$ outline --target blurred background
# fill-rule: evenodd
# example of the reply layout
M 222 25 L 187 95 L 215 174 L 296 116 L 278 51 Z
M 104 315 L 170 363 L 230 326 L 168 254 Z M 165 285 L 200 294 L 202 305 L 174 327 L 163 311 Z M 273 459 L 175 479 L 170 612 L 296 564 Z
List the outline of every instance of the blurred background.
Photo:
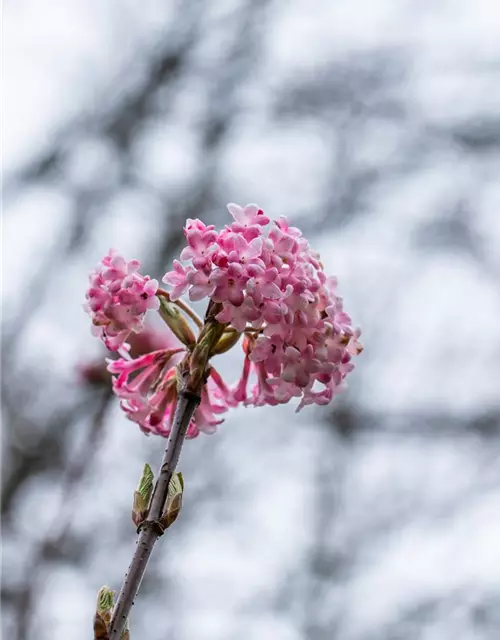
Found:
M 349 381 L 349 390 L 330 407 L 308 408 L 297 416 L 292 406 L 231 411 L 217 434 L 186 443 L 180 465 L 187 483 L 182 516 L 158 545 L 131 618 L 131 640 L 263 640 L 467 640 L 500 637 L 500 179 L 500 9 L 492 0 L 427 2 L 388 0 L 239 0 L 189 1 L 7 0 L 4 5 L 3 345 L 2 410 L 3 632 L 9 640 L 90 639 L 96 592 L 103 583 L 118 589 L 134 549 L 135 533 L 130 517 L 133 492 L 145 460 L 157 467 L 164 441 L 146 437 L 122 416 L 100 372 L 104 356 L 81 307 L 89 272 L 110 246 L 144 262 L 144 271 L 161 278 L 183 243 L 182 224 L 189 216 L 222 226 L 227 221 L 226 202 L 257 202 L 272 217 L 285 215 L 311 238 L 329 272 L 337 274 L 348 312 L 362 328 L 365 348 Z M 238 377 L 242 356 L 230 352 L 221 366 L 231 380 Z

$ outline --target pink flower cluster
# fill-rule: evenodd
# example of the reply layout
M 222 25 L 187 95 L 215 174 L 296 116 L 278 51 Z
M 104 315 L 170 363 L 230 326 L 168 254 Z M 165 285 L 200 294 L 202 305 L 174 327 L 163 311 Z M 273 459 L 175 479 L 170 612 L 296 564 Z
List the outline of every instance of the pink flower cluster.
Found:
M 123 347 L 126 351 L 129 347 L 125 342 L 131 332 L 138 333 L 143 329 L 143 322 L 145 314 L 148 309 L 157 309 L 159 304 L 156 294 L 158 287 L 158 281 L 139 274 L 140 263 L 136 260 L 127 261 L 111 249 L 108 254 L 90 275 L 90 286 L 87 291 L 85 308 L 91 316 L 94 334 L 100 337 L 110 351 L 117 351 Z
M 179 258 L 190 263 L 186 266 L 175 259 L 172 270 L 162 280 L 172 286 L 171 299 L 176 300 L 187 291 L 191 300 L 209 298 L 223 306 L 216 320 L 230 325 L 240 332 L 249 331 L 245 349 L 247 353 L 242 378 L 232 393 L 231 400 L 249 405 L 274 405 L 287 402 L 294 397 L 301 398 L 298 410 L 309 403 L 327 404 L 343 386 L 346 375 L 353 369 L 352 356 L 358 354 L 362 348 L 358 340 L 361 331 L 352 329 L 350 317 L 344 312 L 342 300 L 336 293 L 336 280 L 326 276 L 319 258 L 297 228 L 290 227 L 284 217 L 269 225 L 270 219 L 255 205 L 239 206 L 231 203 L 228 207 L 234 221 L 220 232 L 198 220 L 188 219 L 185 229 L 187 244 Z M 249 396 L 245 389 L 251 373 L 257 376 Z
M 146 435 L 154 434 L 167 437 L 170 433 L 177 403 L 177 390 L 176 367 L 171 365 L 176 355 L 184 351 L 183 347 L 175 349 L 154 351 L 133 360 L 119 359 L 108 363 L 108 371 L 118 377 L 113 377 L 113 390 L 120 399 L 121 407 L 129 419 L 137 423 Z M 218 415 L 227 411 L 229 392 L 217 371 L 211 369 L 209 378 L 201 393 L 201 401 L 194 414 L 187 431 L 187 438 L 194 438 L 201 432 L 214 433 L 218 424 L 222 422 Z
M 221 420 L 220 415 L 238 404 L 260 406 L 286 403 L 296 397 L 299 401 L 298 410 L 309 404 L 328 404 L 345 385 L 345 378 L 354 367 L 352 360 L 362 349 L 359 329 L 354 329 L 336 289 L 336 279 L 326 275 L 317 253 L 312 250 L 299 229 L 290 226 L 284 217 L 272 222 L 256 205 L 239 206 L 232 204 L 227 206 L 234 221 L 219 232 L 199 220 L 188 220 L 185 229 L 187 245 L 163 280 L 171 286 L 170 301 L 174 302 L 187 291 L 191 300 L 207 298 L 218 305 L 217 320 L 232 331 L 225 336 L 232 345 L 235 330 L 243 335 L 244 360 L 241 378 L 233 388 L 228 387 L 214 368 L 210 366 L 208 380 L 201 392 L 201 402 L 189 426 L 188 437 L 196 437 L 200 432 L 213 433 Z M 113 388 L 128 418 L 139 424 L 143 432 L 166 436 L 170 433 L 178 397 L 176 367 L 179 354 L 190 350 L 173 339 L 139 349 L 130 357 L 125 341 L 133 332 L 137 341 L 144 326 L 144 317 L 148 309 L 157 309 L 159 305 L 157 295 L 169 296 L 158 289 L 158 282 L 138 273 L 139 261 L 128 261 L 111 250 L 90 277 L 86 308 L 92 319 L 95 333 L 101 337 L 109 349 L 120 352 L 123 357 L 109 363 L 107 369 L 113 376 Z M 185 302 L 178 306 L 186 312 Z

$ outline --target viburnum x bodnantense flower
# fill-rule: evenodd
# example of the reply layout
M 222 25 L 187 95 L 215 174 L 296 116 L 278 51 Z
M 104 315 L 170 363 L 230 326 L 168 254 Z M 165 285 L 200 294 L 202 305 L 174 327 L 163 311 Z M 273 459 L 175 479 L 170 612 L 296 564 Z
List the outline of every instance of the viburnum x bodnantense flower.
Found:
M 138 333 L 143 329 L 143 320 L 147 309 L 158 309 L 159 303 L 156 294 L 158 287 L 158 281 L 139 274 L 140 263 L 136 260 L 127 261 L 115 251 L 110 250 L 99 265 L 89 276 L 90 284 L 86 294 L 87 301 L 85 307 L 92 319 L 94 334 L 102 338 L 107 348 L 115 352 L 121 348 L 129 349 L 126 341 L 131 332 Z
M 318 253 L 313 251 L 299 229 L 290 226 L 284 217 L 272 222 L 257 205 L 239 206 L 231 203 L 228 208 L 234 221 L 219 231 L 197 219 L 188 219 L 184 230 L 187 245 L 162 279 L 170 288 L 169 292 L 160 289 L 156 280 L 140 275 L 138 260 L 128 261 L 111 250 L 90 278 L 86 307 L 92 318 L 95 333 L 102 338 L 108 348 L 119 352 L 122 357 L 109 363 L 108 370 L 114 375 L 113 388 L 127 416 L 138 424 L 144 432 L 168 436 L 177 400 L 180 359 L 192 373 L 197 367 L 197 356 L 208 343 L 206 360 L 241 343 L 243 360 L 242 375 L 236 385 L 228 386 L 211 364 L 198 374 L 201 400 L 186 434 L 192 438 L 201 432 L 212 433 L 229 407 L 284 404 L 297 397 L 299 410 L 310 404 L 327 404 L 344 388 L 347 374 L 355 367 L 352 360 L 362 349 L 359 329 L 354 329 L 337 290 L 336 278 L 325 275 Z M 174 349 L 159 349 L 132 360 L 127 353 L 127 337 L 143 329 L 144 316 L 148 309 L 158 309 L 161 316 L 184 346 Z M 207 341 L 207 328 L 181 298 L 185 293 L 193 301 L 207 299 L 212 339 Z M 193 323 L 200 332 L 198 339 L 189 323 Z

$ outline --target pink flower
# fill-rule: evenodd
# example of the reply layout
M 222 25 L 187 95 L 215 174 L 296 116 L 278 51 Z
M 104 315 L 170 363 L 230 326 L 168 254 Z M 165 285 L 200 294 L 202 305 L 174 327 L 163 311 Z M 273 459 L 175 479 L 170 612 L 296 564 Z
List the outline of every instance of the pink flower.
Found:
M 185 260 L 192 259 L 193 265 L 196 269 L 203 269 L 206 265 L 210 263 L 211 258 L 218 248 L 216 242 L 218 235 L 213 229 L 213 227 L 205 227 L 201 221 L 197 220 L 189 220 L 185 228 L 185 234 L 188 244 L 181 253 L 181 260 Z
M 247 241 L 243 235 L 233 233 L 223 245 L 230 250 L 227 257 L 229 262 L 238 262 L 242 264 L 250 264 L 252 260 L 259 257 L 262 253 L 263 241 L 261 237 L 256 237 L 249 241 Z
M 317 252 L 313 251 L 299 229 L 292 227 L 283 216 L 267 229 L 270 219 L 255 205 L 240 206 L 232 204 L 227 206 L 234 220 L 219 233 L 199 221 L 188 221 L 186 228 L 187 247 L 180 256 L 192 263 L 185 270 L 193 269 L 185 278 L 182 272 L 182 287 L 187 288 L 191 299 L 199 300 L 206 297 L 223 306 L 216 317 L 219 322 L 228 324 L 241 333 L 251 329 L 242 378 L 232 395 L 236 400 L 248 404 L 275 404 L 287 402 L 294 397 L 302 398 L 298 408 L 313 403 L 322 404 L 331 400 L 345 385 L 345 378 L 353 369 L 352 357 L 360 353 L 359 330 L 354 330 L 350 316 L 344 311 L 342 299 L 337 295 L 337 281 L 325 274 Z M 253 384 L 251 398 L 246 393 L 246 384 Z M 174 279 L 170 277 L 171 284 L 176 285 Z M 256 377 L 257 383 L 250 382 Z
M 141 264 L 136 260 L 128 261 L 111 249 L 108 254 L 90 275 L 90 286 L 86 293 L 87 302 L 84 307 L 91 317 L 93 324 L 93 333 L 101 338 L 109 350 L 116 351 L 121 348 L 128 348 L 125 342 L 131 332 L 140 332 L 143 328 L 144 317 L 148 309 L 157 309 L 159 304 L 156 294 L 158 287 L 158 282 L 138 273 Z
M 216 286 L 211 279 L 210 274 L 202 270 L 190 272 L 188 277 L 190 286 L 189 295 L 190 300 L 196 301 L 212 295 Z
M 311 378 L 311 374 L 318 372 L 321 368 L 320 363 L 315 357 L 314 349 L 310 343 L 301 353 L 296 347 L 288 346 L 285 350 L 283 361 L 283 369 L 280 376 L 284 381 L 293 383 L 297 386 L 303 388 L 307 387 Z
M 109 362 L 108 371 L 113 374 L 113 390 L 120 400 L 121 407 L 129 419 L 137 423 L 143 432 L 148 435 L 152 434 L 168 437 L 171 430 L 178 398 L 176 370 L 175 366 L 166 368 L 174 355 L 184 350 L 180 348 L 171 350 L 161 350 L 147 354 L 134 360 L 121 359 Z M 230 391 L 216 372 L 212 371 L 207 383 L 202 390 L 200 404 L 196 409 L 187 431 L 187 438 L 195 438 L 200 432 L 214 433 L 217 427 L 223 420 L 217 417 L 235 404 L 231 397 Z
M 348 352 L 351 356 L 354 355 L 359 355 L 363 350 L 363 346 L 358 339 L 361 335 L 361 331 L 358 327 L 354 332 L 348 343 L 346 348 Z
M 274 376 L 279 376 L 280 374 L 285 354 L 284 351 L 284 342 L 280 335 L 275 335 L 270 338 L 269 337 L 261 336 L 257 339 L 250 353 L 250 358 L 252 362 L 258 363 L 260 362 L 265 363 L 265 368 L 267 372 Z
M 190 274 L 195 273 L 195 270 L 191 267 L 186 268 L 177 260 L 173 260 L 173 271 L 167 272 L 161 280 L 166 283 L 172 285 L 173 289 L 170 293 L 170 299 L 174 301 L 180 298 L 190 285 L 189 278 L 188 280 Z
M 193 231 L 196 230 L 200 231 L 202 233 L 209 231 L 213 231 L 216 227 L 213 225 L 206 225 L 198 219 L 193 219 L 187 218 L 186 224 L 184 228 L 184 232 L 185 236 L 186 236 Z
M 229 203 L 227 208 L 234 219 L 233 227 L 235 231 L 242 232 L 252 226 L 263 226 L 268 224 L 270 220 L 258 206 L 254 204 L 250 204 L 243 208 L 240 206 L 233 203 Z
M 269 231 L 269 238 L 267 242 L 266 247 L 270 253 L 270 261 L 279 268 L 284 263 L 289 265 L 293 265 L 295 257 L 299 250 L 299 245 L 295 237 L 292 236 L 283 231 L 277 226 Z
M 236 306 L 241 306 L 244 300 L 244 288 L 248 278 L 244 269 L 237 263 L 233 264 L 229 264 L 226 269 L 217 269 L 212 273 L 210 278 L 211 282 L 215 284 L 215 288 L 211 295 L 212 299 L 217 302 L 223 302 L 227 301 Z
M 304 393 L 300 403 L 296 411 L 299 412 L 305 406 L 313 404 L 324 405 L 328 404 L 332 401 L 334 394 L 334 387 L 327 387 L 319 392 L 313 392 L 311 388 L 304 389 Z M 337 393 L 340 389 L 337 386 Z
M 240 305 L 236 306 L 230 302 L 223 302 L 223 309 L 216 317 L 217 320 L 222 323 L 230 323 L 238 332 L 243 332 L 249 323 L 253 325 L 261 324 L 262 312 L 258 309 L 253 301 L 251 297 L 246 297 Z
M 232 392 L 231 397 L 233 401 L 237 404 L 242 403 L 246 404 L 247 398 L 247 390 L 249 377 L 251 369 L 251 363 L 248 357 L 249 356 L 245 356 L 243 369 L 241 377 L 239 381 Z
M 302 236 L 302 232 L 298 228 L 294 227 L 290 227 L 287 218 L 281 215 L 280 217 L 275 223 L 277 227 L 290 237 L 295 238 L 299 238 Z
M 333 326 L 338 333 L 344 333 L 348 335 L 353 335 L 353 330 L 351 327 L 352 321 L 349 315 L 343 312 L 342 301 L 339 297 L 335 304 L 327 307 L 326 312 L 331 321 Z
M 256 304 L 261 304 L 265 298 L 272 300 L 279 300 L 283 295 L 278 284 L 280 280 L 278 269 L 271 267 L 266 269 L 256 265 L 252 264 L 247 267 L 247 273 L 250 277 L 246 285 L 248 293 L 253 299 Z
M 257 376 L 257 381 L 252 390 L 252 400 L 247 400 L 247 404 L 257 406 L 269 405 L 274 406 L 280 404 L 280 399 L 276 396 L 275 391 L 271 385 L 264 366 L 262 362 L 254 366 Z

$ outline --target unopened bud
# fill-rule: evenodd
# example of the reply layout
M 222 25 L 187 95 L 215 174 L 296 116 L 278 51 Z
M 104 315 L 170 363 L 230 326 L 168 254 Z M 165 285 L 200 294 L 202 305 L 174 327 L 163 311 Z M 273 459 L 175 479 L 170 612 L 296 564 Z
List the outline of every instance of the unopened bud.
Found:
M 255 343 L 255 339 L 254 338 L 247 335 L 246 334 L 243 340 L 243 350 L 246 356 L 249 356 Z
M 153 489 L 154 475 L 150 466 L 146 463 L 144 466 L 143 472 L 137 489 L 134 493 L 133 507 L 132 512 L 132 519 L 135 525 L 138 526 L 143 522 L 147 515 L 149 507 L 149 503 Z
M 170 302 L 163 296 L 158 296 L 160 304 L 159 311 L 160 315 L 173 333 L 183 344 L 192 349 L 196 341 L 196 338 L 187 321 L 184 317 L 181 312 L 174 304 Z
M 110 613 L 114 605 L 114 591 L 105 585 L 99 589 L 97 599 L 97 607 L 96 609 L 99 614 L 105 614 Z
M 237 344 L 242 334 L 236 330 L 232 328 L 230 329 L 226 329 L 218 341 L 213 350 L 212 355 L 217 355 L 222 354 L 228 351 Z
M 171 526 L 177 518 L 180 512 L 182 505 L 182 499 L 184 487 L 184 483 L 182 473 L 176 472 L 172 477 L 169 483 L 167 499 L 164 512 L 162 517 L 161 522 L 165 529 Z
M 114 591 L 107 586 L 103 586 L 98 590 L 96 612 L 94 618 L 94 640 L 108 640 L 108 629 L 114 604 Z
M 120 640 L 130 640 L 130 632 L 129 628 L 128 617 L 125 623 L 125 626 L 123 630 L 120 635 Z

